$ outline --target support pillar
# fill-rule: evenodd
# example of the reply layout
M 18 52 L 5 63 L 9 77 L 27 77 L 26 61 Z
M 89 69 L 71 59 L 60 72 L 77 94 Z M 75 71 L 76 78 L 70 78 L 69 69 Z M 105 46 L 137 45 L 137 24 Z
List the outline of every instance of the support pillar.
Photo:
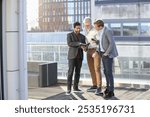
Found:
M 6 15 L 4 16 L 5 22 L 4 28 L 5 30 L 5 44 L 7 45 L 4 45 L 6 53 L 6 57 L 5 55 L 6 61 L 6 84 L 5 88 L 7 89 L 7 99 L 10 100 L 15 100 L 26 99 L 28 98 L 28 94 L 27 74 L 27 70 L 26 51 L 26 9 L 25 11 L 26 5 L 26 1 L 24 0 L 2 0 L 5 1 L 5 11 Z

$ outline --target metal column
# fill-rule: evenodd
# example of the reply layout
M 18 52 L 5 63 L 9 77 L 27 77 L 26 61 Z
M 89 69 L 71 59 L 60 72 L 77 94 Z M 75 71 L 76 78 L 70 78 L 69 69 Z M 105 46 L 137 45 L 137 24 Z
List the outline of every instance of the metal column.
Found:
M 4 0 L 5 2 L 5 6 L 3 10 L 5 10 L 4 19 L 3 25 L 4 27 L 4 39 L 5 43 L 4 47 L 5 49 L 5 53 L 6 53 L 3 58 L 5 58 L 6 59 L 4 63 L 6 75 L 5 82 L 6 80 L 5 86 L 4 86 L 7 90 L 4 91 L 7 93 L 5 100 L 6 99 L 14 100 L 27 99 L 28 95 L 27 91 L 27 75 L 26 48 L 26 34 L 25 36 L 26 28 L 26 12 L 25 7 L 26 9 L 26 4 L 25 0 Z
M 4 98 L 4 91 L 3 88 L 4 88 L 3 84 L 4 86 L 3 81 L 3 56 L 1 55 L 3 55 L 2 51 L 3 53 L 3 49 L 2 38 L 2 0 L 0 0 L 0 100 L 3 100 Z

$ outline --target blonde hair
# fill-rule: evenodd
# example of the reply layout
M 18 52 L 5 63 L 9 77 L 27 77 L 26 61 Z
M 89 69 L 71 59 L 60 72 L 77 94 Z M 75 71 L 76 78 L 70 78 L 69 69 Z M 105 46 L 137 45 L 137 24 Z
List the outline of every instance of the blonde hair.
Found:
M 101 26 L 104 27 L 104 23 L 103 20 L 97 20 L 94 22 L 95 25 L 96 23 L 99 28 Z

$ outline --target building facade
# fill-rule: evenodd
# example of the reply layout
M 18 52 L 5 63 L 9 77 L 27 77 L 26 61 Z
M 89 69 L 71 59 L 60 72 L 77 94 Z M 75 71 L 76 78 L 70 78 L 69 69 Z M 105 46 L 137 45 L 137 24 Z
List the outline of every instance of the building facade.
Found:
M 148 53 L 149 48 L 150 44 L 150 1 L 148 0 L 94 0 L 96 1 L 92 1 L 91 11 L 93 21 L 95 19 L 103 19 L 105 23 L 106 26 L 110 27 L 113 31 L 115 40 L 116 40 L 117 46 L 119 53 L 118 59 L 120 66 L 120 73 L 122 74 L 116 74 L 116 77 L 125 78 L 131 82 L 130 80 L 133 79 L 132 82 L 137 82 L 135 81 L 139 80 L 139 83 L 146 82 L 148 81 L 150 74 L 149 69 L 150 71 L 150 57 Z
M 148 0 L 107 0 L 94 0 L 92 4 L 92 19 L 102 19 L 105 21 L 106 25 L 112 28 L 116 37 L 116 39 L 127 40 L 137 40 L 141 39 L 142 41 L 148 39 L 149 41 L 150 33 L 150 1 Z M 95 12 L 96 11 L 98 12 Z
M 85 17 L 90 16 L 91 16 L 91 0 L 39 0 L 39 21 L 40 31 L 50 32 L 67 31 L 72 30 L 72 24 L 76 21 L 82 22 Z

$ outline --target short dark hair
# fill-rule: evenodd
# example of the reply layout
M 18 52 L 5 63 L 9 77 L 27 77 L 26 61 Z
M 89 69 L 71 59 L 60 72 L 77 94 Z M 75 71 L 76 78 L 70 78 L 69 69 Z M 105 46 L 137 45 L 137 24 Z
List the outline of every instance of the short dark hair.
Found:
M 75 29 L 76 26 L 80 26 L 82 25 L 78 22 L 75 22 L 73 25 Z
M 99 28 L 100 26 L 104 27 L 104 22 L 102 20 L 98 20 L 93 23 L 98 25 Z

